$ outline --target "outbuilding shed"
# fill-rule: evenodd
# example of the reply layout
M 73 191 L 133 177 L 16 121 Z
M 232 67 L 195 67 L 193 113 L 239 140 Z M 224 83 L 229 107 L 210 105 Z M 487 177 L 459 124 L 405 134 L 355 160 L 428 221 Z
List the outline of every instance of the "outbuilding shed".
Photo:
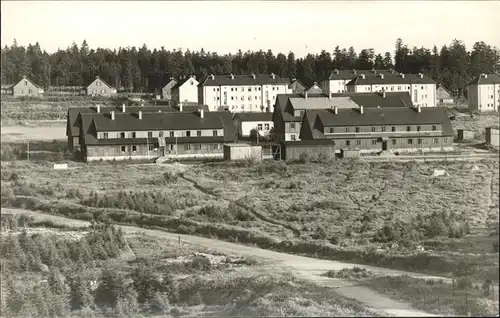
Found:
M 282 160 L 288 161 L 292 161 L 299 160 L 306 157 L 312 160 L 321 159 L 319 158 L 328 159 L 335 159 L 335 146 L 332 140 L 326 140 L 313 140 L 291 141 L 281 141 L 281 156 Z
M 235 143 L 233 144 L 224 144 L 224 150 L 223 148 L 224 156 L 224 160 L 238 161 L 239 160 L 245 160 L 262 161 L 262 146 L 253 146 L 249 144 L 243 143 Z
M 499 128 L 497 127 L 487 127 L 486 130 L 486 144 L 495 147 L 499 147 L 500 142 L 499 139 Z

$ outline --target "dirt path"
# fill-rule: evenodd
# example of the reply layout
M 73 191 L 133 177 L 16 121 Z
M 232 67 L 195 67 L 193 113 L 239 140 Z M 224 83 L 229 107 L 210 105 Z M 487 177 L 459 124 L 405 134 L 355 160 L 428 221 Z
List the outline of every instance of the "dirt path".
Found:
M 406 274 L 415 277 L 441 279 L 437 277 L 394 270 L 346 263 L 334 261 L 322 260 L 282 253 L 217 240 L 194 236 L 170 233 L 158 230 L 153 230 L 130 226 L 120 226 L 125 233 L 134 233 L 141 232 L 160 239 L 181 240 L 187 243 L 229 254 L 254 257 L 269 261 L 268 265 L 269 271 L 287 270 L 302 278 L 323 286 L 334 288 L 339 295 L 358 301 L 367 307 L 390 316 L 437 316 L 413 308 L 407 304 L 393 300 L 369 288 L 355 285 L 351 282 L 323 277 L 322 274 L 329 270 L 339 270 L 344 268 L 361 267 L 383 275 L 399 275 Z M 19 209 L 2 208 L 2 213 L 29 214 L 37 220 L 51 220 L 56 223 L 65 224 L 71 226 L 87 226 L 90 222 L 50 215 L 32 211 Z

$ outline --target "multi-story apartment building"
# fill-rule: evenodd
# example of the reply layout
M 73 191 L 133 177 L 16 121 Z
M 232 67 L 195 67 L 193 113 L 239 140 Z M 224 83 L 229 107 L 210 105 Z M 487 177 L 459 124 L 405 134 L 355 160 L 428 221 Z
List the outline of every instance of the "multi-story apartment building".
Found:
M 296 141 L 300 140 L 300 133 L 303 121 L 303 117 L 306 111 L 313 112 L 318 110 L 338 108 L 355 109 L 362 107 L 368 108 L 403 107 L 412 107 L 411 98 L 407 92 L 381 92 L 379 93 L 353 93 L 333 94 L 329 96 L 325 94 L 284 94 L 278 96 L 273 115 L 274 129 L 274 136 L 277 141 Z
M 273 112 L 273 108 L 278 94 L 284 94 L 292 92 L 289 87 L 290 81 L 274 74 L 266 75 L 231 75 L 211 75 L 201 82 L 198 93 L 198 103 L 209 106 L 210 111 L 228 110 L 232 112 Z
M 194 103 L 198 102 L 198 87 L 199 83 L 194 75 L 184 79 L 180 81 L 172 87 L 171 93 L 171 97 L 172 105 L 175 106 L 179 105 L 179 103 Z
M 400 74 L 396 75 L 392 74 L 388 75 L 381 73 L 374 76 L 368 76 L 364 73 L 361 74 L 346 84 L 347 92 L 365 93 L 378 92 L 409 92 L 412 99 L 412 103 L 416 106 L 427 107 L 436 107 L 436 82 L 430 78 L 421 73 L 417 74 Z
M 81 113 L 82 121 L 80 132 L 82 139 L 82 156 L 85 161 L 108 160 L 145 159 L 167 158 L 192 159 L 215 158 L 223 158 L 223 143 L 232 142 L 236 140 L 236 132 L 233 125 L 231 112 L 206 112 L 202 110 L 195 112 L 144 112 L 140 110 L 134 113 L 125 113 L 112 110 L 108 113 Z
M 453 149 L 453 130 L 445 108 L 400 107 L 367 108 L 361 107 L 357 109 L 343 109 L 335 108 L 326 110 L 306 111 L 300 135 L 301 140 L 333 140 L 337 153 L 341 150 L 358 150 L 362 152 L 368 152 L 391 151 L 396 152 L 429 151 L 444 151 Z
M 357 77 L 361 74 L 365 74 L 366 77 L 373 76 L 377 76 L 378 74 L 391 75 L 396 75 L 401 74 L 394 70 L 374 70 L 376 69 L 368 70 L 339 70 L 335 69 L 325 80 L 321 81 L 321 86 L 325 94 L 330 95 L 330 94 L 343 93 L 347 92 L 347 88 L 346 86 L 349 82 Z
M 469 109 L 472 111 L 477 111 L 481 112 L 488 111 L 499 111 L 500 89 L 500 74 L 482 74 L 469 83 L 468 88 L 468 99 Z

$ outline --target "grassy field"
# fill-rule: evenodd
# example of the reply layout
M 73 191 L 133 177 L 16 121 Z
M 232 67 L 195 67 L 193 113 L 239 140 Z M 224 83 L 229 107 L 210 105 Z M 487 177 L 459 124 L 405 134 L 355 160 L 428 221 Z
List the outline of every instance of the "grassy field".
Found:
M 498 290 L 488 283 L 474 286 L 466 278 L 457 278 L 453 284 L 439 280 L 433 280 L 414 278 L 406 276 L 381 276 L 367 270 L 356 267 L 352 269 L 345 269 L 338 271 L 330 271 L 324 274 L 324 275 L 333 279 L 346 279 L 356 284 L 366 286 L 371 288 L 394 299 L 410 303 L 415 307 L 430 313 L 448 316 L 461 316 L 465 315 L 480 316 L 490 316 L 498 313 L 499 307 Z
M 78 229 L 61 227 L 50 223 L 38 224 L 22 216 L 10 217 L 2 216 L 2 246 L 2 278 L 1 283 L 2 299 L 1 308 L 3 317 L 27 316 L 32 317 L 94 317 L 99 316 L 130 317 L 160 315 L 169 317 L 192 316 L 369 316 L 378 314 L 363 309 L 358 304 L 340 297 L 331 289 L 317 287 L 300 280 L 289 274 L 259 270 L 261 264 L 253 259 L 236 258 L 229 255 L 218 254 L 182 243 L 155 239 L 142 233 L 124 234 L 111 227 L 100 225 Z
M 107 163 L 90 165 L 71 164 L 75 169 L 55 172 L 48 163 L 2 162 L 2 204 L 18 207 L 26 207 L 86 219 L 94 218 L 116 222 L 158 227 L 182 233 L 210 236 L 287 252 L 448 276 L 455 271 L 458 263 L 465 262 L 472 268 L 471 277 L 480 281 L 487 279 L 498 280 L 498 191 L 499 184 L 498 162 L 475 163 L 477 170 L 473 170 L 473 163 L 368 163 L 343 161 L 330 164 L 263 164 L 246 167 L 242 164 L 209 164 L 196 166 L 168 165 L 127 165 Z M 430 177 L 434 169 L 445 169 L 450 175 L 436 178 Z

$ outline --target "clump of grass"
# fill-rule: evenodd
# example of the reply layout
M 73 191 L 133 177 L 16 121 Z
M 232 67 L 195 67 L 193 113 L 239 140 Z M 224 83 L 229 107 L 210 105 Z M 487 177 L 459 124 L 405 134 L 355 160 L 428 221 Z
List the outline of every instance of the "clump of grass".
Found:
M 348 279 L 352 280 L 361 279 L 365 279 L 373 277 L 374 275 L 373 273 L 363 268 L 358 267 L 354 267 L 351 269 L 345 268 L 341 270 L 337 271 L 335 270 L 331 270 L 325 273 L 324 275 L 331 278 Z

